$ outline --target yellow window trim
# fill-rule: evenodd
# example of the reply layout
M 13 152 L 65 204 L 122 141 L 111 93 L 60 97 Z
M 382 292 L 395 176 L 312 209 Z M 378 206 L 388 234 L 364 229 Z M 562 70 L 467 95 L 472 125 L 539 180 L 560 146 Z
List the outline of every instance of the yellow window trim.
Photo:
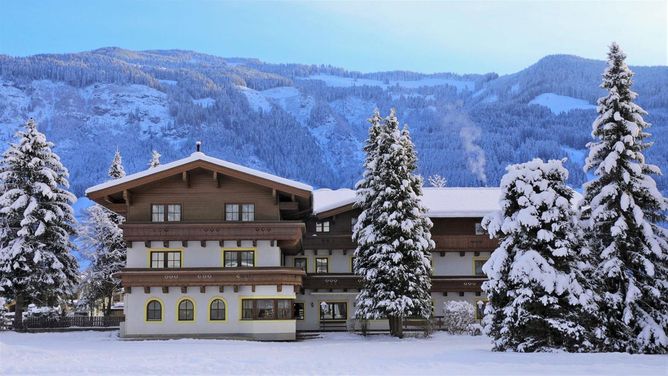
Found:
M 187 296 L 183 296 L 185 297 L 182 297 L 176 301 L 176 314 L 175 318 L 177 323 L 195 323 L 197 318 L 196 313 L 197 315 L 197 309 L 195 299 L 192 299 L 194 298 Z M 185 301 L 188 300 L 193 304 L 193 320 L 179 320 L 179 306 L 181 302 Z
M 273 322 L 281 322 L 298 321 L 294 319 L 285 319 L 263 320 L 246 320 L 242 319 L 243 309 L 242 300 L 253 300 L 272 299 L 295 300 L 297 295 L 293 294 L 294 295 L 260 296 L 242 296 L 238 297 L 238 322 L 250 323 Z
M 164 303 L 161 298 L 154 297 L 150 297 L 145 300 L 143 316 L 145 323 L 153 324 L 156 323 L 160 323 L 164 322 L 165 316 L 165 307 Z M 152 301 L 157 301 L 160 303 L 161 307 L 161 316 L 160 314 L 161 319 L 159 320 L 148 320 L 147 318 L 147 314 L 148 304 Z
M 214 296 L 208 301 L 207 306 L 207 314 L 208 322 L 215 323 L 222 323 L 227 322 L 228 314 L 228 307 L 229 307 L 226 300 L 223 296 Z M 211 304 L 212 304 L 214 300 L 222 300 L 224 304 L 225 310 L 225 315 L 223 320 L 212 320 L 211 317 Z
M 331 257 L 333 256 L 314 256 L 313 263 L 314 266 L 313 271 L 314 274 L 328 274 L 330 273 Z M 318 273 L 317 270 L 317 259 L 321 259 L 319 258 L 326 258 L 327 260 L 327 272 L 325 273 Z
M 221 265 L 224 269 L 225 267 L 225 260 L 224 255 L 226 251 L 229 252 L 235 252 L 252 251 L 253 253 L 253 267 L 257 267 L 258 266 L 257 261 L 257 248 L 255 247 L 224 247 L 222 248 L 221 249 Z M 230 268 L 234 268 L 232 267 L 227 267 Z
M 184 259 L 183 255 L 184 253 L 184 249 L 182 248 L 146 248 L 147 254 L 146 256 L 147 260 L 147 268 L 151 268 L 151 252 L 179 252 L 180 254 L 181 264 L 181 268 L 185 267 L 184 266 Z M 153 268 L 156 269 L 166 269 L 164 268 Z M 167 268 L 170 269 L 178 269 L 176 268 Z
M 318 321 L 345 321 L 349 320 L 349 302 L 345 300 L 319 300 L 318 303 Z M 345 320 L 343 319 L 323 320 L 321 318 L 321 309 L 322 311 L 321 304 L 322 302 L 329 303 L 345 303 L 346 305 L 346 316 Z
M 475 271 L 475 267 L 476 261 L 484 261 L 489 260 L 490 256 L 474 256 L 472 259 L 472 274 L 473 276 L 477 276 Z

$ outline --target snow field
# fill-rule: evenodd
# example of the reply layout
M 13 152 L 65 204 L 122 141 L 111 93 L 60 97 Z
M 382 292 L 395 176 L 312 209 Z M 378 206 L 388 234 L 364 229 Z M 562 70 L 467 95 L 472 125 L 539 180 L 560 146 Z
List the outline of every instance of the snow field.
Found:
M 428 339 L 412 338 L 400 340 L 383 335 L 365 337 L 347 333 L 328 333 L 317 339 L 300 342 L 253 342 L 222 340 L 197 340 L 191 339 L 156 341 L 124 341 L 117 338 L 117 332 L 82 332 L 29 334 L 4 332 L 0 334 L 0 375 L 69 375 L 92 374 L 100 375 L 171 374 L 263 374 L 286 375 L 325 374 L 378 375 L 586 375 L 665 375 L 668 365 L 668 356 L 632 355 L 624 353 L 574 354 L 560 352 L 550 353 L 528 353 L 492 352 L 489 337 L 454 336 L 439 332 Z

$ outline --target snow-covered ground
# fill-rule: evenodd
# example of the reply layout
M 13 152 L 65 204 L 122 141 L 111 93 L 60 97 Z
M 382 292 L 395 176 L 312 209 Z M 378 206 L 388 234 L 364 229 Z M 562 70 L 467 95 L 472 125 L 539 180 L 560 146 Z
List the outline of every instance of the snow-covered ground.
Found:
M 528 354 L 491 352 L 488 337 L 452 336 L 439 332 L 429 339 L 412 339 L 396 340 L 384 335 L 365 337 L 346 333 L 323 334 L 323 338 L 298 342 L 253 342 L 210 340 L 124 341 L 117 339 L 117 332 L 90 332 L 23 334 L 5 332 L 0 334 L 0 375 L 55 374 L 189 374 L 264 374 L 297 375 L 307 374 L 422 375 L 432 374 L 447 375 L 666 375 L 668 356 L 631 355 L 622 353 L 596 354 L 541 353 Z
M 550 111 L 556 115 L 576 109 L 583 109 L 587 110 L 596 108 L 597 107 L 584 100 L 567 96 L 558 95 L 553 93 L 545 93 L 536 97 L 528 103 L 530 104 L 541 105 L 550 109 Z

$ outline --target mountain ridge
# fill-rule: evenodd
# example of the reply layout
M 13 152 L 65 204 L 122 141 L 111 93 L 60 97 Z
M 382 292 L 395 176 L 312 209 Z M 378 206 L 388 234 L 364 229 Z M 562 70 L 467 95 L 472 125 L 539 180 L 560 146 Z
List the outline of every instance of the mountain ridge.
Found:
M 596 115 L 590 108 L 603 93 L 598 84 L 606 62 L 569 55 L 548 55 L 519 72 L 501 76 L 495 73 L 459 75 L 446 72 L 428 74 L 406 71 L 360 73 L 329 65 L 271 64 L 252 58 L 227 58 L 183 50 L 159 50 L 137 51 L 108 47 L 71 54 L 43 54 L 25 57 L 0 56 L 0 140 L 6 144 L 24 120 L 32 115 L 53 142 L 72 174 L 72 189 L 80 195 L 86 187 L 106 180 L 106 169 L 117 146 L 121 151 L 129 173 L 144 169 L 153 148 L 161 152 L 165 162 L 189 155 L 196 140 L 202 139 L 207 154 L 321 187 L 351 187 L 360 176 L 368 118 L 376 107 L 386 114 L 394 106 L 402 123 L 409 123 L 420 159 L 420 173 L 428 175 L 436 173 L 446 176 L 452 186 L 496 185 L 507 164 L 521 162 L 533 157 L 558 158 L 581 154 L 590 138 L 591 124 Z M 653 123 L 654 140 L 668 139 L 668 67 L 633 67 L 639 104 L 649 111 L 648 120 Z M 668 165 L 668 145 L 657 144 L 648 152 L 648 160 L 664 168 Z M 580 161 L 568 160 L 572 186 L 578 186 L 586 179 Z M 665 177 L 657 178 L 660 188 L 665 191 L 668 183 Z

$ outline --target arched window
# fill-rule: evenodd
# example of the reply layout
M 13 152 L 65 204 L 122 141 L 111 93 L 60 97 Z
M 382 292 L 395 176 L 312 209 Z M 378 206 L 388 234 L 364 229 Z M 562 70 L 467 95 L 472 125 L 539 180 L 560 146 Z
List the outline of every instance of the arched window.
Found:
M 178 306 L 178 321 L 194 321 L 194 305 L 191 300 L 185 299 L 180 302 Z
M 162 319 L 162 306 L 160 302 L 156 300 L 153 300 L 149 301 L 146 307 L 146 320 L 149 321 L 161 321 Z
M 211 302 L 210 307 L 210 312 L 209 319 L 212 321 L 220 321 L 225 320 L 226 314 L 225 309 L 225 302 L 221 299 L 216 299 Z

